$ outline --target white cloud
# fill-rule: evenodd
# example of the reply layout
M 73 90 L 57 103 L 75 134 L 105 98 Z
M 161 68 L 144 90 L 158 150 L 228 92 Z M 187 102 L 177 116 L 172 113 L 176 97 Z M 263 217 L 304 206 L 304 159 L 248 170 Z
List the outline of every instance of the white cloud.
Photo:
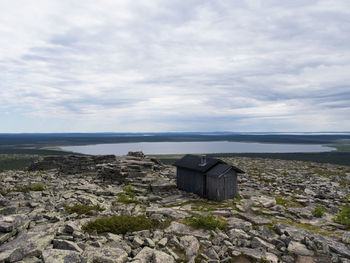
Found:
M 29 1 L 18 0 L 2 3 L 0 16 L 0 108 L 15 114 L 11 128 L 1 126 L 0 132 L 14 132 L 22 128 L 21 121 L 26 117 L 32 124 L 23 131 L 160 131 L 223 130 L 248 131 L 267 130 L 350 130 L 347 111 L 350 100 L 349 82 L 350 54 L 348 45 L 350 38 L 350 3 L 344 0 L 284 1 L 205 1 L 193 0 L 184 2 L 152 0 L 144 1 L 111 0 L 93 1 Z

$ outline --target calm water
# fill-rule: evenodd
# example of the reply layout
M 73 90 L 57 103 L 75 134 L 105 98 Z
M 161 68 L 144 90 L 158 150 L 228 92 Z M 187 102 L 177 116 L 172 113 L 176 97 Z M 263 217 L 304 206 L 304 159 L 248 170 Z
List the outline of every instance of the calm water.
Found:
M 131 151 L 141 151 L 147 154 L 175 154 L 218 153 L 269 153 L 304 152 L 322 152 L 334 150 L 335 149 L 321 145 L 291 144 L 278 144 L 256 143 L 235 142 L 221 141 L 207 141 L 203 142 L 149 142 L 129 143 L 107 144 L 103 144 L 80 146 L 74 146 L 60 147 L 64 150 L 87 154 L 99 155 L 106 154 L 124 155 Z

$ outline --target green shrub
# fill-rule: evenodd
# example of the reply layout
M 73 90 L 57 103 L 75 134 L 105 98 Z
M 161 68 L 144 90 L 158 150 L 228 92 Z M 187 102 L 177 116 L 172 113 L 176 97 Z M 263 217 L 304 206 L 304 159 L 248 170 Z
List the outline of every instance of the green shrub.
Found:
M 65 204 L 64 206 L 65 210 L 69 213 L 77 213 L 78 215 L 82 215 L 84 214 L 89 215 L 93 215 L 94 213 L 94 211 L 101 211 L 105 210 L 104 208 L 97 205 L 77 205 L 69 206 Z
M 126 204 L 134 203 L 139 204 L 140 202 L 135 198 L 130 198 L 125 194 L 120 194 L 118 198 L 118 202 L 120 202 Z
M 278 205 L 286 206 L 290 201 L 279 197 L 275 197 L 276 203 Z
M 350 195 L 347 195 L 344 200 L 345 203 L 350 203 Z
M 344 205 L 346 206 L 341 207 L 337 214 L 335 215 L 334 220 L 337 223 L 339 223 L 347 226 L 350 227 L 350 206 L 348 205 Z
M 133 186 L 131 185 L 126 185 L 128 186 L 124 186 L 123 189 L 124 193 L 130 197 L 132 197 L 132 198 L 136 196 L 135 190 Z
M 198 215 L 194 215 L 194 217 L 186 219 L 185 222 L 191 226 L 197 228 L 201 228 L 209 230 L 214 230 L 217 228 L 222 229 L 227 223 L 226 221 L 218 219 L 214 216 L 211 214 L 209 214 L 204 216 Z
M 315 217 L 319 217 L 319 218 L 323 217 L 325 212 L 325 208 L 321 205 L 319 205 L 312 211 L 312 215 Z
M 101 218 L 91 221 L 86 225 L 82 227 L 83 231 L 90 233 L 96 230 L 98 234 L 99 233 L 105 233 L 107 232 L 117 234 L 124 234 L 130 232 L 139 231 L 149 229 L 154 229 L 160 226 L 160 222 L 154 219 L 144 216 L 136 216 L 122 215 L 120 216 L 116 216 Z
M 5 194 L 13 192 L 24 192 L 26 193 L 30 191 L 43 191 L 45 190 L 45 186 L 43 184 L 39 183 L 38 183 L 36 184 L 35 184 L 27 186 L 23 186 L 10 189 L 7 190 L 3 192 Z

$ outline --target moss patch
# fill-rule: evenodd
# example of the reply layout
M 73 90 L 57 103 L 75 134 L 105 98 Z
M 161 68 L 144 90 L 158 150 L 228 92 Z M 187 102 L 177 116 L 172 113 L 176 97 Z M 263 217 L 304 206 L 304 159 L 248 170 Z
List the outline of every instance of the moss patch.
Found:
M 64 207 L 66 211 L 67 212 L 71 214 L 74 213 L 78 213 L 76 214 L 81 215 L 85 214 L 88 215 L 92 215 L 97 212 L 102 211 L 106 210 L 105 209 L 97 205 L 77 205 L 69 206 L 65 204 Z
M 7 194 L 13 192 L 26 192 L 24 193 L 31 191 L 43 191 L 45 190 L 45 186 L 43 184 L 39 183 L 38 183 L 36 184 L 35 184 L 27 186 L 23 186 L 10 189 L 3 191 L 2 194 Z
M 200 228 L 210 230 L 214 230 L 217 228 L 222 229 L 226 226 L 227 222 L 226 220 L 217 218 L 211 214 L 207 214 L 209 215 L 200 216 L 202 215 L 195 215 L 192 217 L 187 219 L 186 218 L 184 222 L 189 225 L 196 228 Z
M 96 230 L 98 234 L 103 233 L 108 233 L 106 232 L 117 234 L 124 234 L 130 232 L 139 231 L 149 229 L 154 229 L 157 227 L 162 226 L 160 222 L 154 219 L 144 216 L 136 216 L 122 215 L 120 216 L 116 216 L 100 218 L 89 222 L 87 225 L 83 226 L 83 231 L 90 233 Z

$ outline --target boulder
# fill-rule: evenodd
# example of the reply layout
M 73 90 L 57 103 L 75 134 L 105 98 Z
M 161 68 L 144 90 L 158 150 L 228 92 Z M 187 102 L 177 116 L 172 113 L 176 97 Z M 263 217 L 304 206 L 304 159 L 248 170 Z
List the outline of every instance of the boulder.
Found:
M 127 262 L 127 260 L 128 254 L 123 250 L 119 248 L 114 248 L 106 246 L 98 248 L 93 247 L 89 246 L 85 250 L 83 254 L 83 261 L 81 262 L 88 263 L 98 262 L 101 263 L 123 263 Z
M 187 235 L 180 238 L 180 242 L 183 247 L 185 248 L 185 252 L 186 256 L 189 260 L 189 261 L 194 260 L 195 257 L 197 256 L 200 245 L 196 237 Z
M 168 233 L 182 235 L 190 235 L 194 236 L 198 238 L 205 239 L 209 239 L 210 235 L 210 232 L 206 230 L 197 229 L 193 229 L 190 227 L 186 225 L 173 221 L 168 228 L 165 229 L 165 233 Z
M 70 250 L 46 249 L 48 250 L 44 250 L 42 254 L 42 258 L 44 263 L 81 263 L 81 257 L 80 253 Z
M 310 250 L 307 249 L 305 245 L 298 242 L 292 241 L 291 241 L 288 246 L 288 248 L 287 248 L 290 253 L 300 256 L 313 256 L 314 254 L 314 252 Z

